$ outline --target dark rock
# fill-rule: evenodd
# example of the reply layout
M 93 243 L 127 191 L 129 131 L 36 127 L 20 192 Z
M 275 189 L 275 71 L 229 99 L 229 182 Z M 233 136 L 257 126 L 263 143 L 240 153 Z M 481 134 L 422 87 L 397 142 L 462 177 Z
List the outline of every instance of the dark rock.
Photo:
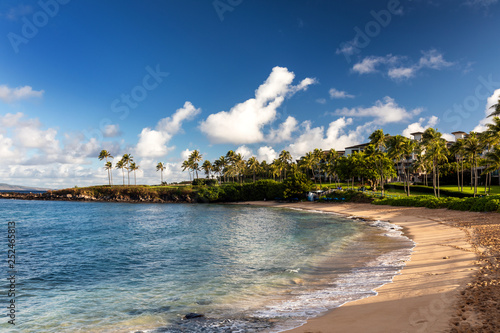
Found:
M 190 313 L 186 314 L 183 318 L 184 320 L 188 320 L 192 319 L 206 317 L 202 314 L 193 313 Z

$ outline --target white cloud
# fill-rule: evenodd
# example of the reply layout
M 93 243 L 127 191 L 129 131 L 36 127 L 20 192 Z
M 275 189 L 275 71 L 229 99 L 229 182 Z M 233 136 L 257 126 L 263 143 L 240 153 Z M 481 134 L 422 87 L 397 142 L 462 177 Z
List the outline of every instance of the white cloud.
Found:
M 316 102 L 320 104 L 326 104 L 326 102 L 327 102 L 325 98 L 320 98 L 316 99 Z
M 415 76 L 416 70 L 414 67 L 401 67 L 397 68 L 393 68 L 389 69 L 388 74 L 390 78 L 397 80 L 404 79 L 408 79 L 414 76 Z
M 500 98 L 500 89 L 498 89 L 494 91 L 494 92 L 487 100 L 486 106 L 484 111 L 485 117 L 480 122 L 473 130 L 473 131 L 478 132 L 482 132 L 486 130 L 488 130 L 487 129 L 486 125 L 493 122 L 493 117 L 488 117 L 493 111 L 494 110 L 490 108 L 494 105 L 497 104 Z
M 292 140 L 291 139 L 293 131 L 294 133 L 297 129 L 298 121 L 293 117 L 292 116 L 288 116 L 286 120 L 281 124 L 280 125 L 278 129 L 271 129 L 268 137 L 268 141 L 275 142 L 280 142 Z
M 454 63 L 444 60 L 443 55 L 438 52 L 437 50 L 433 49 L 432 49 L 428 51 L 422 51 L 423 55 L 420 59 L 417 68 L 429 68 L 439 70 L 443 68 L 452 66 Z
M 173 135 L 177 134 L 181 129 L 183 121 L 192 119 L 201 112 L 201 109 L 196 109 L 188 100 L 182 108 L 176 110 L 173 116 L 161 119 L 157 124 L 156 129 L 144 128 L 139 135 L 139 140 L 135 149 L 135 154 L 141 157 L 146 158 L 160 157 L 164 156 L 174 148 L 172 147 L 167 147 L 167 143 L 169 142 Z
M 0 99 L 7 103 L 9 103 L 20 100 L 35 97 L 39 98 L 43 96 L 44 90 L 37 91 L 33 90 L 31 86 L 26 86 L 15 88 L 14 89 L 10 88 L 6 85 L 0 85 Z
M 368 56 L 353 66 L 352 70 L 360 74 L 366 74 L 380 72 L 387 72 L 388 77 L 396 81 L 409 79 L 415 76 L 420 70 L 427 68 L 436 70 L 440 70 L 455 65 L 455 63 L 446 61 L 441 53 L 434 49 L 426 51 L 422 51 L 422 55 L 417 63 L 410 64 L 402 64 L 406 57 L 388 55 L 384 56 Z
M 420 118 L 417 122 L 410 124 L 404 131 L 403 129 L 402 135 L 408 138 L 412 138 L 411 137 L 410 133 L 423 132 L 428 128 L 433 127 L 435 127 L 439 120 L 437 116 L 432 116 L 428 119 L 424 118 L 424 117 Z M 428 124 L 424 124 L 427 119 L 427 123 Z
M 191 120 L 202 111 L 200 109 L 195 108 L 191 102 L 186 101 L 182 108 L 177 109 L 172 117 L 167 117 L 162 119 L 158 122 L 157 129 L 163 132 L 169 133 L 171 135 L 177 134 L 181 130 L 182 122 L 187 120 Z
M 377 100 L 374 106 L 367 108 L 360 107 L 351 109 L 345 108 L 336 110 L 334 114 L 352 117 L 371 117 L 375 118 L 374 123 L 380 125 L 390 123 L 394 123 L 406 121 L 410 119 L 415 115 L 419 114 L 423 110 L 419 108 L 409 111 L 397 104 L 393 98 L 386 96 L 383 101 Z
M 257 160 L 261 162 L 265 160 L 266 162 L 270 163 L 279 156 L 278 155 L 278 154 L 272 147 L 268 146 L 263 146 L 258 149 L 257 156 Z
M 348 92 L 342 91 L 340 91 L 334 88 L 331 88 L 329 91 L 330 98 L 335 99 L 342 99 L 349 98 L 353 98 L 356 96 L 346 93 Z
M 244 145 L 239 147 L 235 150 L 235 154 L 241 154 L 241 155 L 243 159 L 247 159 L 253 156 L 253 151 Z
M 103 132 L 103 136 L 108 138 L 111 137 L 115 137 L 120 135 L 121 133 L 118 124 L 109 124 L 111 125 L 106 125 Z
M 369 57 L 365 57 L 361 62 L 357 63 L 353 66 L 352 70 L 360 74 L 366 74 L 378 72 L 376 67 L 380 64 L 386 63 L 386 57 L 377 57 L 371 56 Z
M 210 115 L 206 120 L 201 123 L 200 128 L 208 137 L 212 143 L 224 143 L 243 144 L 254 143 L 264 141 L 265 135 L 263 132 L 263 127 L 270 124 L 275 120 L 277 112 L 277 108 L 281 106 L 284 100 L 300 90 L 306 90 L 309 85 L 315 83 L 315 79 L 307 78 L 301 81 L 299 85 L 293 87 L 292 83 L 295 77 L 295 74 L 282 67 L 274 67 L 271 73 L 264 83 L 256 90 L 255 97 L 234 106 L 228 111 L 222 111 L 218 113 Z
M 323 126 L 315 127 L 311 127 L 311 122 L 307 121 L 301 123 L 303 128 L 302 133 L 295 141 L 286 148 L 290 152 L 294 159 L 298 159 L 306 153 L 315 149 L 316 148 L 327 150 L 333 148 L 337 150 L 344 150 L 344 148 L 353 145 L 358 144 L 363 140 L 363 136 L 371 126 L 368 124 L 359 126 L 354 130 L 346 131 L 346 127 L 352 124 L 352 118 L 348 118 L 342 117 L 330 123 L 326 131 Z
M 185 149 L 185 150 L 181 152 L 181 155 L 182 161 L 188 160 L 190 156 L 193 151 L 188 149 Z

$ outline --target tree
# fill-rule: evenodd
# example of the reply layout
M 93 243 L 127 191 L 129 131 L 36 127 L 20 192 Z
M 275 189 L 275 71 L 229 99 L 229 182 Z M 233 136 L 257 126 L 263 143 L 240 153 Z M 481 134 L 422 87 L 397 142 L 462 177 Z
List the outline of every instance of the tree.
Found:
M 184 160 L 181 166 L 182 170 L 183 171 L 188 170 L 189 178 L 191 182 L 191 166 L 189 160 L 185 160 L 185 162 Z
M 281 161 L 284 171 L 284 178 L 287 178 L 286 173 L 288 167 L 292 159 L 290 152 L 284 150 L 280 152 L 279 159 Z
M 130 185 L 130 178 L 129 176 L 130 172 L 129 167 L 130 165 L 133 161 L 133 157 L 129 154 L 124 154 L 122 157 L 123 164 L 124 168 L 128 170 L 128 185 Z
M 384 165 L 387 154 L 384 151 L 386 146 L 386 142 L 387 136 L 384 134 L 382 129 L 380 129 L 375 131 L 369 136 L 370 142 L 369 146 L 365 150 L 367 153 L 367 155 L 373 158 L 378 168 L 380 175 L 380 180 L 381 192 L 384 196 Z
M 202 165 L 202 169 L 204 170 L 205 174 L 207 177 L 207 179 L 210 179 L 210 172 L 213 170 L 211 162 L 209 160 L 205 160 L 203 164 Z
M 433 128 L 429 128 L 424 131 L 422 138 L 422 143 L 425 148 L 425 154 L 428 159 L 432 161 L 433 179 L 433 185 L 434 193 L 436 197 L 440 197 L 439 184 L 439 163 L 447 160 L 446 154 L 447 152 L 446 144 L 446 140 L 442 138 L 442 134 Z
M 478 176 L 478 159 L 479 155 L 483 152 L 484 148 L 484 144 L 479 138 L 476 132 L 470 132 L 468 136 L 465 141 L 464 149 L 466 156 L 470 158 L 472 162 L 471 169 L 471 174 L 473 171 L 474 177 L 473 183 L 474 185 L 474 198 L 477 194 Z
M 499 146 L 495 146 L 492 151 L 489 151 L 489 152 L 485 154 L 485 159 L 483 163 L 483 164 L 488 165 L 487 166 L 483 172 L 483 174 L 490 174 L 499 169 L 500 169 L 500 150 Z
M 109 184 L 111 187 L 112 179 L 112 172 L 109 170 L 111 169 L 106 167 L 106 166 L 108 163 L 108 158 L 114 159 L 113 158 L 113 156 L 106 150 L 102 150 L 99 155 L 98 157 L 101 162 L 104 158 L 106 161 L 105 166 L 105 168 L 108 172 L 108 176 Z
M 247 162 L 247 167 L 252 173 L 253 177 L 253 181 L 255 184 L 256 178 L 256 174 L 260 169 L 260 164 L 256 158 L 255 157 L 251 157 Z
M 316 158 L 313 152 L 308 152 L 300 159 L 301 166 L 307 170 L 310 169 L 312 173 L 312 176 L 314 180 L 315 185 L 316 183 L 316 178 L 314 170 L 314 168 L 316 164 Z
M 458 190 L 459 190 L 463 192 L 463 176 L 464 170 L 463 166 L 465 151 L 464 152 L 465 140 L 463 139 L 457 139 L 455 143 L 452 146 L 450 150 L 451 153 L 454 154 L 457 164 L 457 182 Z
M 136 170 L 140 169 L 139 168 L 139 167 L 135 162 L 131 162 L 129 168 L 129 173 L 132 172 L 134 172 L 134 184 L 137 185 L 136 182 Z
M 198 161 L 199 163 L 202 159 L 202 156 L 198 150 L 193 150 L 195 151 L 192 151 L 188 159 L 189 164 L 191 169 L 193 170 L 193 175 L 195 171 L 196 173 L 196 178 L 198 178 L 198 174 L 199 166 Z
M 161 162 L 159 162 L 156 167 L 156 171 L 160 171 L 161 175 L 161 184 L 163 184 L 163 172 L 166 168 L 166 166 Z
M 322 178 L 323 172 L 322 163 L 321 163 L 324 158 L 323 150 L 317 148 L 313 150 L 314 158 L 319 177 L 320 185 L 321 187 L 322 182 Z
M 496 116 L 500 116 L 500 99 L 499 97 L 497 104 L 492 105 L 490 108 L 491 109 L 493 109 L 493 111 L 488 117 Z
M 400 169 L 404 169 L 404 163 L 403 159 L 404 153 L 404 145 L 409 139 L 405 137 L 400 135 L 390 137 L 387 141 L 388 151 L 387 150 L 388 155 L 391 159 L 395 160 L 397 167 L 398 180 L 401 181 Z
M 124 162 L 125 161 L 121 160 L 116 163 L 115 168 L 120 169 L 122 170 L 123 180 L 123 185 L 125 185 L 124 169 L 125 167 Z
M 109 162 L 106 162 L 104 167 L 107 171 L 108 169 L 108 177 L 111 177 L 109 178 L 110 184 L 111 187 L 112 185 L 112 176 L 109 176 L 113 174 L 109 171 L 111 171 L 113 167 L 112 162 L 108 161 Z
M 402 152 L 403 150 L 403 157 L 406 161 L 413 158 L 417 146 L 417 142 L 409 139 L 405 139 L 407 140 L 403 143 Z M 410 187 L 411 181 L 410 176 L 410 172 L 412 168 L 410 166 L 406 167 L 405 168 L 405 164 L 403 164 L 403 167 L 405 172 L 405 176 L 407 187 L 407 191 L 406 189 L 407 196 L 410 196 Z

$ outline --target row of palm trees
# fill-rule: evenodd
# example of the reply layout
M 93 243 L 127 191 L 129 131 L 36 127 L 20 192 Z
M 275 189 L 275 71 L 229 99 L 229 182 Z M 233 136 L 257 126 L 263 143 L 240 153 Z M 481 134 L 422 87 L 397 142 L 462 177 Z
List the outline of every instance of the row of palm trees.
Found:
M 115 164 L 115 169 L 122 169 L 123 181 L 123 185 L 125 185 L 125 170 L 127 170 L 128 185 L 130 185 L 130 173 L 133 172 L 134 174 L 134 182 L 136 185 L 136 171 L 139 167 L 133 160 L 133 156 L 129 154 L 124 154 L 120 160 Z M 107 160 L 115 158 L 106 150 L 102 150 L 97 158 L 100 160 L 106 160 L 104 168 L 107 170 L 108 174 L 109 185 L 112 186 L 113 184 L 112 173 L 113 165 L 111 161 Z
M 488 130 L 482 133 L 470 132 L 464 139 L 459 139 L 450 147 L 440 132 L 433 128 L 426 129 L 420 141 L 412 140 L 400 135 L 392 136 L 385 134 L 381 128 L 370 135 L 370 143 L 361 151 L 342 157 L 333 149 L 326 151 L 316 149 L 307 153 L 297 161 L 293 161 L 289 152 L 284 150 L 270 164 L 265 160 L 259 163 L 254 156 L 245 161 L 242 155 L 230 150 L 227 154 L 212 162 L 206 160 L 199 166 L 203 156 L 196 149 L 183 164 L 183 170 L 188 170 L 193 179 L 198 177 L 198 171 L 203 170 L 208 178 L 215 177 L 221 182 L 226 182 L 230 179 L 241 183 L 245 176 L 251 177 L 255 183 L 257 177 L 283 180 L 290 173 L 302 172 L 308 174 L 316 182 L 328 178 L 338 183 L 341 179 L 346 180 L 353 186 L 355 179 L 360 179 L 362 184 L 367 183 L 373 188 L 380 187 L 383 194 L 385 181 L 395 177 L 404 183 L 405 193 L 410 196 L 410 187 L 413 173 L 421 173 L 427 185 L 428 174 L 432 175 L 432 184 L 435 196 L 440 197 L 440 179 L 443 168 L 448 170 L 451 164 L 450 160 L 455 159 L 457 167 L 457 175 L 461 172 L 461 178 L 457 176 L 459 189 L 463 191 L 463 170 L 464 161 L 471 166 L 471 185 L 476 195 L 479 176 L 480 166 L 484 166 L 483 173 L 491 184 L 491 174 L 500 168 L 500 118 L 495 117 L 492 124 L 488 124 Z
M 492 173 L 500 168 L 500 102 L 492 106 L 494 110 L 489 117 L 494 117 L 492 123 L 487 125 L 487 130 L 482 133 L 470 132 L 464 139 L 459 139 L 448 149 L 447 142 L 435 128 L 429 128 L 424 132 L 420 141 L 412 140 L 400 135 L 392 136 L 385 134 L 382 129 L 377 130 L 369 136 L 370 141 L 363 151 L 353 153 L 347 156 L 341 156 L 333 149 L 326 151 L 317 148 L 307 153 L 298 160 L 293 162 L 290 152 L 284 150 L 270 163 L 265 161 L 259 162 L 254 156 L 245 161 L 242 155 L 231 150 L 213 162 L 206 160 L 202 163 L 202 156 L 199 150 L 194 150 L 182 164 L 182 171 L 188 171 L 190 179 L 199 178 L 198 172 L 203 171 L 208 178 L 217 178 L 219 183 L 226 182 L 230 179 L 234 182 L 243 182 L 244 177 L 251 177 L 255 183 L 257 177 L 277 179 L 281 181 L 287 177 L 287 173 L 301 172 L 307 174 L 316 182 L 328 178 L 332 181 L 347 180 L 353 186 L 355 179 L 361 179 L 362 184 L 367 183 L 373 188 L 380 186 L 383 193 L 385 181 L 396 177 L 404 183 L 405 192 L 410 196 L 411 173 L 422 173 L 427 184 L 427 175 L 431 173 L 435 197 L 440 197 L 440 169 L 445 168 L 450 159 L 456 160 L 457 182 L 458 189 L 463 191 L 464 163 L 470 165 L 471 185 L 476 196 L 480 166 L 484 167 L 481 175 L 486 175 L 487 183 L 491 184 Z M 130 154 L 124 154 L 114 167 L 122 170 L 124 186 L 126 169 L 130 186 L 130 173 L 134 171 L 134 180 L 136 184 L 135 170 L 139 169 Z M 106 159 L 105 168 L 108 172 L 109 185 L 113 184 L 112 173 L 113 164 L 107 159 L 114 159 L 108 151 L 102 149 L 98 160 Z M 165 163 L 159 162 L 155 169 L 161 172 L 161 181 L 163 184 L 163 172 L 166 168 Z

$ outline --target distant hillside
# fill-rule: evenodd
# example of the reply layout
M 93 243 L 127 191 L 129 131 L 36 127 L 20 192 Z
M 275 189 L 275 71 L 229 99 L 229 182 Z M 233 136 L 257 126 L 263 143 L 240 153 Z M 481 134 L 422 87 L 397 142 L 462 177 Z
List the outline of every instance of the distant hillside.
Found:
M 0 191 L 46 191 L 50 189 L 44 188 L 31 187 L 15 185 L 11 185 L 3 183 L 0 183 Z

